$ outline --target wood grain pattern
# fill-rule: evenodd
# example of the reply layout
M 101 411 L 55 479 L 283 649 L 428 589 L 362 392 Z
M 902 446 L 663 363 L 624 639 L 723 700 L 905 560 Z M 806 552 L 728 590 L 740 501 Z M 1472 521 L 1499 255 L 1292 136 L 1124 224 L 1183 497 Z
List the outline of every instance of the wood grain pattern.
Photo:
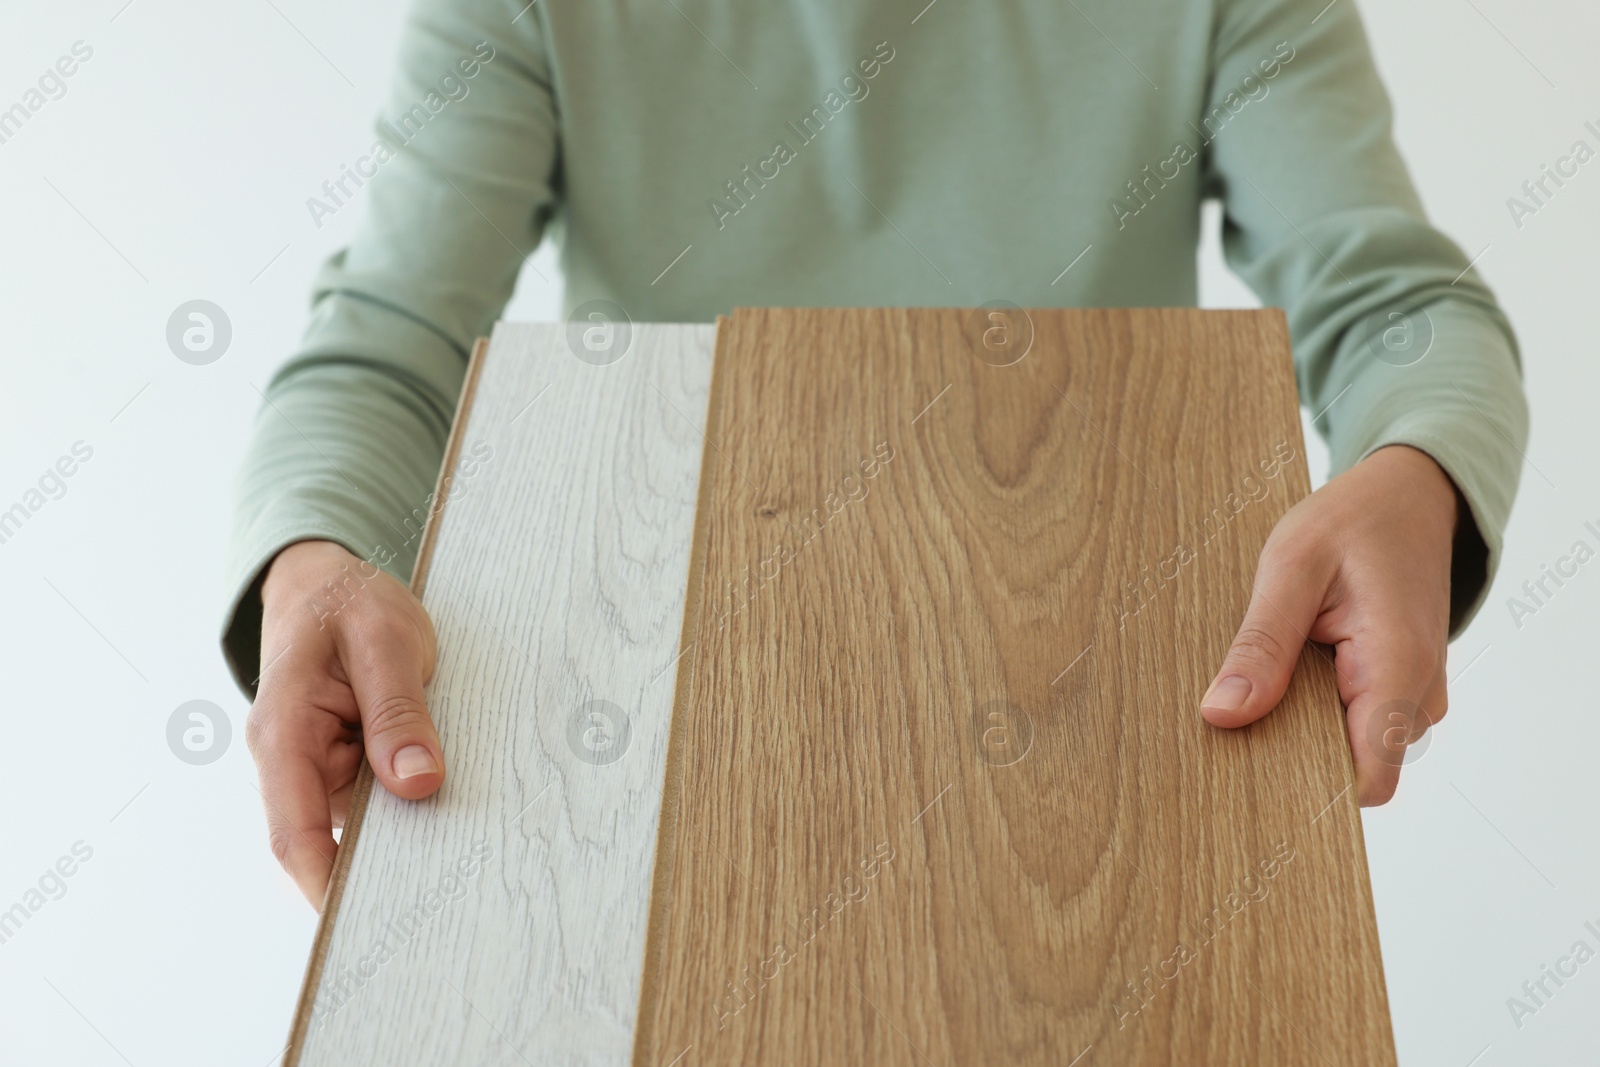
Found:
M 1326 652 L 1308 646 L 1285 703 L 1263 722 L 1233 733 L 1207 727 L 1196 706 L 1244 611 L 1257 554 L 1278 517 L 1308 490 L 1284 320 L 1279 312 L 1043 311 L 999 321 L 966 310 L 740 311 L 722 326 L 691 591 L 692 618 L 671 740 L 635 1062 L 640 1067 L 772 1064 L 1393 1064 L 1394 1054 L 1344 721 Z
M 499 327 L 476 372 L 476 396 L 458 413 L 452 448 L 472 470 L 446 460 L 454 481 L 430 527 L 437 540 L 418 562 L 418 581 L 439 637 L 438 667 L 427 692 L 448 760 L 447 783 L 435 798 L 415 804 L 372 789 L 358 835 L 340 847 L 341 878 L 324 917 L 287 1063 L 306 1065 L 474 1063 L 615 1064 L 626 1062 L 632 1048 L 664 758 L 702 453 L 714 331 L 710 326 L 635 326 L 627 354 L 603 366 L 576 358 L 563 326 Z
M 301 1062 L 327 963 L 328 953 L 359 837 L 375 780 L 370 764 L 363 757 L 357 772 L 327 888 L 283 1057 L 284 1067 L 294 1067 Z M 467 412 L 471 409 L 487 351 L 489 339 L 479 337 L 471 351 L 445 451 L 436 480 L 409 586 L 414 596 L 424 597 L 428 570 L 443 504 L 433 508 L 431 502 L 444 499 L 447 476 L 458 460 Z

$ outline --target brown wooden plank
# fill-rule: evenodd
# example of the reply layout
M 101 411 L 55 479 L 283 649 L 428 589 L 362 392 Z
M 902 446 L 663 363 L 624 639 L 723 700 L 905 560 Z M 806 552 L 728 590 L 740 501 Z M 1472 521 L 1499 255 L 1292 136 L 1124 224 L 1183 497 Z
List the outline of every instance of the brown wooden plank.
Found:
M 1247 603 L 1256 556 L 1277 518 L 1309 490 L 1284 320 L 1279 312 L 1047 310 L 1000 319 L 952 310 L 741 310 L 722 326 L 691 586 L 634 1062 L 642 1067 L 730 1064 L 1393 1064 L 1394 1059 L 1372 902 L 1340 704 L 1325 651 L 1308 646 L 1285 704 L 1260 724 L 1232 733 L 1208 727 L 1196 707 Z

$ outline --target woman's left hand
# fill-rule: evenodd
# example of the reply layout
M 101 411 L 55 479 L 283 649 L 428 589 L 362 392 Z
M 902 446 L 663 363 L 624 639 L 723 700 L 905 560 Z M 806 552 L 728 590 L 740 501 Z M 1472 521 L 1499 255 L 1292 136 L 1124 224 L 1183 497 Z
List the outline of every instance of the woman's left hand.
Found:
M 1204 718 L 1218 727 L 1239 727 L 1260 719 L 1280 703 L 1307 640 L 1332 645 L 1339 693 L 1344 704 L 1361 805 L 1385 804 L 1395 793 L 1406 746 L 1444 716 L 1447 708 L 1445 661 L 1450 607 L 1452 550 L 1458 516 L 1458 495 L 1453 483 L 1431 456 L 1400 444 L 1378 450 L 1298 503 L 1276 525 L 1259 558 L 1253 595 L 1235 639 L 1201 704 Z

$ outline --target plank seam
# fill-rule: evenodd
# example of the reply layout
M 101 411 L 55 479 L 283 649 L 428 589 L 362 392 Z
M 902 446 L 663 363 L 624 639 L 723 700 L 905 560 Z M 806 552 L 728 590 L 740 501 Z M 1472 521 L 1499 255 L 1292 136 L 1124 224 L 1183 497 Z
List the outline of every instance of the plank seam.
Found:
M 689 699 L 694 672 L 694 657 L 681 658 L 676 678 L 663 767 L 662 793 L 648 910 L 632 1064 L 636 1067 L 645 1067 L 654 1037 L 654 1013 L 644 1009 L 655 1004 L 664 913 L 668 902 L 667 884 L 676 859 L 675 845 L 682 772 L 683 732 L 685 717 L 678 712 Z M 688 649 L 698 630 L 710 507 L 711 465 L 718 454 L 714 447 L 703 447 L 679 648 Z M 720 429 L 725 359 L 724 348 L 728 343 L 729 318 L 719 315 L 708 394 L 704 437 L 708 445 Z

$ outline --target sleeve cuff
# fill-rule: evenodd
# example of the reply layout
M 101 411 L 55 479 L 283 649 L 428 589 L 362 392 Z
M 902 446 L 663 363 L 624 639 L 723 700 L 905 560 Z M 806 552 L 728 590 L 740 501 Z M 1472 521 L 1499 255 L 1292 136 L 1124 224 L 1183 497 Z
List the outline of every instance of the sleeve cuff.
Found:
M 1464 309 L 1441 304 L 1428 308 L 1436 334 L 1431 351 L 1414 364 L 1396 367 L 1371 360 L 1330 407 L 1329 430 L 1334 472 L 1342 471 L 1381 448 L 1398 444 L 1416 448 L 1434 459 L 1455 484 L 1461 509 L 1454 548 L 1449 631 L 1452 641 L 1465 630 L 1486 600 L 1502 555 L 1503 535 L 1520 477 L 1528 429 L 1528 414 L 1515 355 L 1502 332 Z

